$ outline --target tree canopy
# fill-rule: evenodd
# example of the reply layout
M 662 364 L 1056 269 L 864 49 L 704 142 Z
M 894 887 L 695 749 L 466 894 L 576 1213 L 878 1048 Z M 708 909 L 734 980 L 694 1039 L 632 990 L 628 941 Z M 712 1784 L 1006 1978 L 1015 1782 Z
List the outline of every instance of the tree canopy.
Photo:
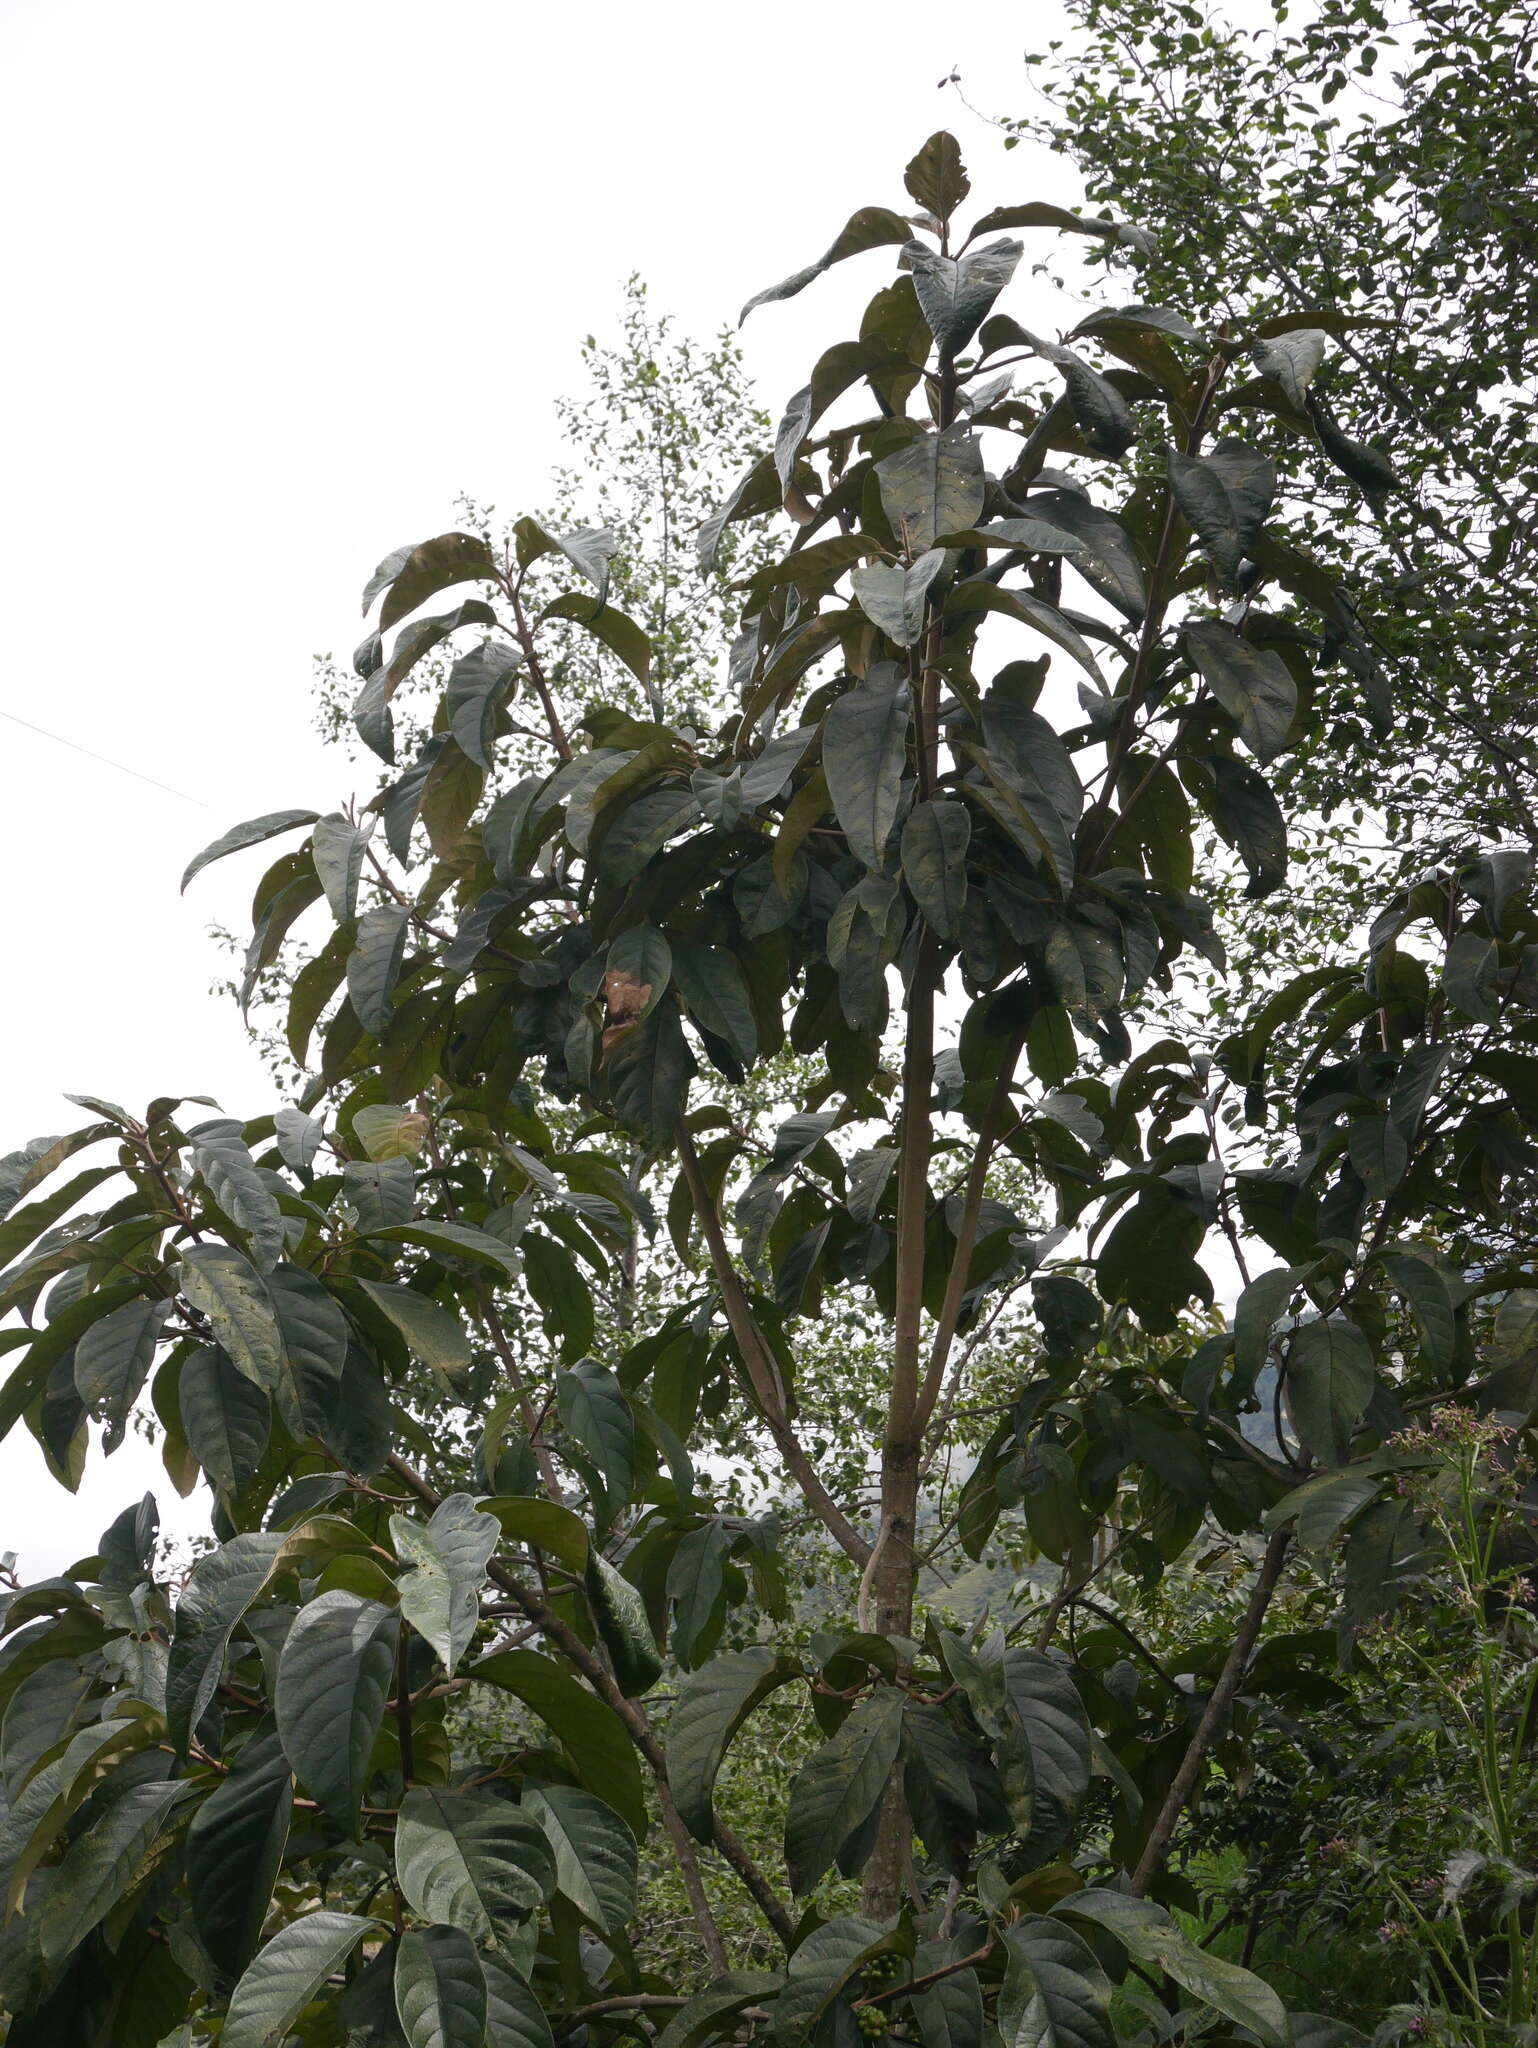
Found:
M 1385 1616 L 1448 1576 L 1467 1528 L 1514 1527 L 1499 1464 L 1538 1411 L 1538 1302 L 1508 1191 L 1530 1176 L 1538 1108 L 1538 939 L 1529 854 L 1474 828 L 1401 877 L 1339 958 L 1302 965 L 1319 762 L 1366 781 L 1422 751 L 1402 729 L 1407 649 L 1385 649 L 1321 540 L 1319 507 L 1384 496 L 1315 395 L 1353 390 L 1352 318 L 1322 309 L 1111 304 L 1050 339 L 1006 310 L 1027 243 L 1065 232 L 1147 266 L 1160 252 L 1137 221 L 1030 201 L 970 219 L 961 149 L 940 132 L 909 163 L 897 206 L 862 206 L 815 262 L 749 300 L 749 314 L 857 258 L 883 273 L 855 335 L 829 346 L 697 543 L 705 571 L 748 519 L 775 523 L 737 562 L 735 631 L 713 660 L 621 607 L 623 535 L 529 518 L 401 546 L 367 580 L 352 718 L 383 774 L 367 803 L 237 824 L 187 868 L 284 842 L 255 888 L 246 997 L 311 911 L 329 926 L 286 990 L 298 1099 L 246 1121 L 171 1095 L 140 1113 L 80 1096 L 87 1123 L 0 1161 L 5 1428 L 25 1424 L 63 1485 L 150 1400 L 173 1485 L 213 1489 L 213 1543 L 176 1582 L 157 1560 L 154 1500 L 129 1507 L 71 1573 L 12 1593 L 0 1639 L 7 1926 L 0 1954 L 10 2044 L 351 2041 L 451 2048 L 585 2036 L 839 2048 L 889 2032 L 927 2048 L 1234 2040 L 1318 2048 L 1359 2038 L 1194 1937 L 1188 1831 L 1204 1785 L 1242 1778 L 1267 1732 L 1329 1714 Z M 730 1766 L 790 1699 L 806 1730 L 771 1861 L 732 1808 Z M 1213 1630 L 1153 1649 L 1136 1628 L 1138 1596 L 1215 1569 L 1236 1589 Z M 670 1859 L 698 1934 L 694 1966 L 650 1967 L 643 1871 Z M 1525 1900 L 1490 1871 L 1510 2025 L 1532 2016 Z M 1230 975 L 1223 937 L 1261 904 L 1284 939 L 1263 990 Z M 391 700 L 426 660 L 443 664 L 430 720 L 399 740 Z M 957 1580 L 1001 1551 L 1031 1572 L 963 1614 Z M 1301 1584 L 1326 1590 L 1333 1626 L 1274 1625 Z M 1457 1415 L 1462 1519 L 1432 1484 Z M 1484 1553 L 1467 1584 L 1509 1607 L 1511 1584 Z M 726 1891 L 751 1903 L 752 1941 L 722 1934 Z M 879 1402 L 862 1460 L 846 1388 Z M 809 1603 L 786 1530 L 825 1564 Z M 471 1412 L 476 1463 L 442 1419 Z M 643 1239 L 666 1285 L 636 1285 Z

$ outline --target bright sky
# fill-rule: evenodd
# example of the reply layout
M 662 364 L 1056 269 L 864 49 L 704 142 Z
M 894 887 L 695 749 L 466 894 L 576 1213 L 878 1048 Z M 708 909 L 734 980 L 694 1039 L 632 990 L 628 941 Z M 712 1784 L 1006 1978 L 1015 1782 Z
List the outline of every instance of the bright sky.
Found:
M 551 400 L 580 383 L 580 338 L 612 325 L 623 276 L 640 270 L 656 304 L 699 333 L 732 319 L 745 297 L 818 255 L 856 204 L 900 201 L 902 165 L 935 126 L 961 135 L 979 202 L 1079 196 L 1066 166 L 1002 142 L 936 82 L 958 65 L 971 102 L 989 113 L 1026 110 L 1024 52 L 1058 31 L 1058 6 L 983 6 L 954 29 L 932 4 L 791 0 L 749 9 L 675 0 L 546 9 L 499 0 L 273 0 L 256 11 L 192 0 L 6 0 L 0 11 L 0 180 L 11 197 L 0 240 L 11 313 L 0 335 L 0 383 L 9 398 L 0 540 L 7 581 L 0 826 L 9 998 L 0 1014 L 0 1151 L 71 1122 L 64 1091 L 101 1093 L 138 1108 L 157 1092 L 210 1092 L 234 1113 L 257 1114 L 271 1094 L 233 1014 L 207 993 L 223 962 L 206 933 L 216 919 L 245 932 L 260 853 L 212 870 L 179 902 L 176 881 L 190 853 L 238 819 L 292 804 L 334 809 L 352 774 L 310 731 L 311 655 L 349 652 L 361 634 L 356 593 L 380 556 L 448 526 L 459 490 L 511 513 L 540 500 L 558 447 Z M 24 1428 L 0 1447 L 0 1541 L 37 1577 L 90 1550 L 106 1520 L 148 1484 L 173 1528 L 197 1526 L 197 1503 L 178 1504 L 148 1446 L 92 1460 L 77 1502 L 54 1486 Z M 773 411 L 878 280 L 878 254 L 748 323 L 749 362 Z M 184 794 L 172 795 L 41 737 L 12 720 L 29 720 Z M 1045 293 L 1025 310 L 1054 329 L 1076 316 Z

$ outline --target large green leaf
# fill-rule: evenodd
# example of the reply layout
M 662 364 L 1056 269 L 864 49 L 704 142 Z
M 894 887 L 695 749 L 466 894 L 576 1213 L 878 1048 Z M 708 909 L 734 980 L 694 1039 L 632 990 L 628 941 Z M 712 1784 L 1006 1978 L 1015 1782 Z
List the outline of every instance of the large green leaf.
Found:
M 206 1243 L 183 1248 L 179 1287 L 188 1304 L 207 1320 L 215 1338 L 237 1370 L 266 1393 L 276 1390 L 283 1362 L 283 1341 L 272 1296 L 260 1274 L 239 1251 L 224 1245 Z
M 904 878 L 927 923 L 943 938 L 954 941 L 960 937 L 967 892 L 967 853 L 970 840 L 970 816 L 964 804 L 947 798 L 916 803 L 903 826 L 900 845 Z
M 669 1565 L 665 1588 L 667 1607 L 672 1616 L 672 1648 L 675 1659 L 686 1671 L 693 1667 L 695 1644 L 710 1626 L 724 1583 L 724 1565 L 732 1537 L 717 1517 L 683 1535 Z
M 166 1718 L 177 1751 L 184 1752 L 222 1676 L 225 1653 L 233 1631 L 266 1584 L 285 1539 L 279 1532 L 241 1533 L 198 1560 L 177 1604 L 166 1678 Z
M 1065 896 L 1074 876 L 1074 835 L 1083 807 L 1083 791 L 1069 753 L 1049 723 L 1012 693 L 997 686 L 990 690 L 982 706 L 984 736 L 994 766 L 1019 800 L 1039 834 Z
M 827 2008 L 874 1955 L 890 1945 L 891 1938 L 877 1923 L 848 1914 L 828 1921 L 799 1944 L 790 1957 L 787 1979 L 771 2011 L 770 2038 L 777 2048 L 805 2048 Z
M 346 961 L 346 982 L 352 1007 L 364 1029 L 377 1037 L 385 1032 L 394 1014 L 393 991 L 401 969 L 408 929 L 408 912 L 404 906 L 391 903 L 374 907 L 359 920 L 356 942 Z
M 256 1737 L 241 1754 L 234 1768 L 195 1813 L 186 1838 L 188 1893 L 197 1934 L 217 1968 L 228 1977 L 238 1976 L 257 1947 L 287 1839 L 293 1802 L 293 1776 L 275 1733 Z
M 638 1862 L 636 1838 L 619 1814 L 605 1802 L 584 1790 L 555 1784 L 537 1788 L 525 1785 L 521 1807 L 542 1828 L 554 1855 L 556 1888 L 599 1932 L 620 1935 L 635 1915 Z
M 621 1691 L 628 1697 L 638 1697 L 648 1691 L 661 1675 L 662 1666 L 641 1595 L 636 1588 L 594 1548 L 589 1555 L 584 1582 L 589 1605 Z
M 970 193 L 970 181 L 961 158 L 959 142 L 951 133 L 941 130 L 930 136 L 905 168 L 904 183 L 909 195 L 937 221 L 947 221 Z
M 312 859 L 332 914 L 338 925 L 348 925 L 356 915 L 358 890 L 374 819 L 358 827 L 339 813 L 321 818 L 316 824 L 311 841 Z
M 837 817 L 847 836 L 851 851 L 870 868 L 881 868 L 898 807 L 910 725 L 910 692 L 906 681 L 892 664 L 878 664 L 867 680 L 839 696 L 829 711 L 823 731 L 822 764 Z
M 1108 1890 L 1090 1889 L 1068 1897 L 1054 1908 L 1054 1916 L 1083 1920 L 1111 1934 L 1137 1962 L 1163 1972 L 1177 1984 L 1236 2024 L 1250 2030 L 1266 2048 L 1288 2048 L 1289 2031 L 1285 2007 L 1272 1989 L 1252 1973 L 1207 1952 L 1185 1937 L 1163 1910 L 1148 1901 Z
M 182 877 L 180 886 L 183 892 L 197 873 L 210 864 L 228 855 L 305 825 L 315 824 L 318 814 L 310 810 L 286 810 L 265 815 L 235 826 L 202 850 L 189 864 Z
M 1407 1250 L 1382 1253 L 1379 1259 L 1394 1288 L 1409 1305 L 1419 1328 L 1426 1362 L 1439 1374 L 1449 1374 L 1455 1363 L 1458 1336 L 1455 1305 L 1448 1279 L 1436 1264 Z
M 268 1289 L 284 1344 L 286 1374 L 279 1387 L 285 1414 L 296 1436 L 325 1435 L 334 1419 L 351 1341 L 348 1323 L 335 1299 L 314 1275 L 301 1268 L 283 1265 L 268 1276 Z
M 635 1427 L 630 1408 L 615 1376 L 595 1360 L 585 1359 L 556 1376 L 556 1393 L 561 1422 L 583 1448 L 603 1483 L 603 1521 L 610 1522 L 629 1497 L 634 1478 L 635 1456 Z
M 904 251 L 924 317 L 945 359 L 954 357 L 973 337 L 998 296 L 1011 279 L 1023 252 L 1023 243 L 1007 237 L 966 251 L 958 258 L 942 256 L 916 240 L 905 245 Z M 956 530 L 945 526 L 943 532 Z
M 451 1923 L 482 1944 L 498 1940 L 509 1924 L 535 1912 L 555 1887 L 557 1867 L 543 1828 L 508 1800 L 486 1791 L 449 1791 L 419 1786 L 409 1790 L 401 1804 L 395 1842 L 396 1869 L 407 1903 L 421 1918 Z
M 1269 459 L 1236 438 L 1220 440 L 1205 456 L 1188 456 L 1173 448 L 1166 449 L 1167 474 L 1178 506 L 1222 576 L 1231 583 L 1261 529 L 1276 492 L 1276 469 Z
M 467 1668 L 465 1677 L 513 1694 L 539 1716 L 563 1747 L 574 1770 L 587 1786 L 616 1808 L 638 1838 L 646 1834 L 648 1818 L 637 1753 L 630 1736 L 616 1713 L 549 1657 L 531 1648 L 501 1650 Z
M 1183 638 L 1194 664 L 1220 704 L 1234 720 L 1246 745 L 1263 766 L 1286 749 L 1297 708 L 1297 687 L 1285 662 L 1274 650 L 1257 648 L 1229 627 L 1211 620 L 1186 625 Z
M 1066 1840 L 1089 1786 L 1091 1771 L 1091 1733 L 1083 1704 L 1067 1668 L 1042 1653 L 1014 1647 L 1005 1652 L 1001 1668 L 1004 1696 L 1022 1732 L 1032 1783 L 1031 1814 L 1026 1850 L 1043 1861 Z
M 690 1676 L 672 1710 L 666 1731 L 666 1754 L 669 1782 L 678 1812 L 697 1839 L 708 1843 L 714 1835 L 713 1790 L 727 1747 L 753 1708 L 781 1685 L 800 1675 L 800 1666 L 783 1653 L 763 1644 L 719 1656 Z
M 781 1979 L 761 1972 L 733 1971 L 717 1978 L 693 1996 L 673 2015 L 657 2038 L 657 2048 L 696 2048 L 717 2034 L 726 2035 L 731 2025 L 747 2008 L 772 1999 Z
M 217 1492 L 227 1495 L 239 1491 L 255 1473 L 267 1446 L 270 1430 L 270 1398 L 234 1367 L 219 1346 L 197 1346 L 184 1357 L 177 1382 L 178 1411 L 189 1447 Z
M 724 1041 L 745 1068 L 752 1067 L 758 1052 L 757 1030 L 747 979 L 736 956 L 724 948 L 690 944 L 676 945 L 673 952 L 673 978 L 692 1019 L 703 1030 Z
M 113 1797 L 93 1824 L 70 1845 L 41 1913 L 40 1942 L 44 1959 L 55 1962 L 69 1953 L 107 1914 L 130 1887 L 175 1805 L 187 1796 L 190 1788 L 181 1782 L 135 1784 Z
M 255 1264 L 261 1272 L 268 1272 L 282 1254 L 284 1243 L 284 1221 L 271 1185 L 257 1166 L 245 1142 L 241 1125 L 233 1119 L 221 1118 L 203 1122 L 189 1132 L 193 1160 L 216 1204 L 244 1235 Z
M 793 1888 L 798 1897 L 811 1890 L 870 1818 L 887 1790 L 899 1754 L 904 1696 L 898 1688 L 882 1686 L 855 1707 L 834 1736 L 806 1759 L 793 1782 L 785 1820 L 785 1858 Z
M 1006 1975 L 999 1999 L 998 2024 L 1005 2048 L 1115 2048 L 1117 2037 L 1110 2018 L 1111 1985 L 1087 1943 L 1062 1921 L 1030 1914 L 1004 1930 L 1007 1955 Z
M 497 1518 L 479 1510 L 472 1496 L 460 1493 L 444 1498 L 425 1527 L 400 1513 L 391 1516 L 390 1527 L 396 1553 L 404 1568 L 399 1581 L 400 1609 L 405 1618 L 430 1643 L 451 1676 L 474 1635 L 479 1619 L 479 1593 L 486 1580 L 486 1566 L 502 1534 Z
M 882 207 L 865 207 L 855 212 L 821 258 L 778 283 L 758 293 L 745 304 L 739 317 L 739 326 L 757 306 L 786 299 L 797 294 L 831 266 L 852 256 L 883 245 L 908 242 L 911 232 L 910 224 L 900 215 Z
M 469 1936 L 456 1926 L 437 1925 L 405 1932 L 397 1945 L 394 1972 L 396 2011 L 409 2048 L 485 2048 L 488 2015 L 486 1985 L 478 1954 Z
M 380 631 L 387 631 L 436 592 L 468 580 L 495 581 L 496 565 L 486 542 L 477 536 L 452 532 L 395 552 L 381 563 L 365 589 L 363 608 L 365 615 L 382 589 L 386 593 L 379 618 Z
M 608 1056 L 607 1069 L 610 1093 L 616 1114 L 625 1128 L 642 1138 L 649 1148 L 659 1150 L 671 1143 L 687 1101 L 689 1084 L 698 1069 L 688 1047 L 676 1007 L 661 1005 L 637 1028 L 626 1033 Z
M 866 614 L 891 640 L 904 649 L 914 646 L 926 628 L 929 589 L 948 563 L 947 550 L 933 547 L 909 567 L 883 562 L 858 566 L 852 572 L 851 581 L 856 599 Z
M 282 1647 L 274 1696 L 279 1737 L 297 1778 L 345 1829 L 356 1827 L 371 1755 L 389 1694 L 400 1622 L 395 1609 L 340 1588 L 319 1595 L 299 1610 Z
M 1339 1314 L 1304 1323 L 1292 1334 L 1287 1347 L 1285 1386 L 1289 1411 L 1303 1446 L 1322 1464 L 1342 1464 L 1349 1457 L 1352 1436 L 1371 1399 L 1375 1377 L 1373 1354 L 1367 1337 L 1356 1324 Z
M 934 547 L 938 537 L 973 529 L 986 503 L 986 484 L 980 440 L 974 430 L 962 423 L 937 433 L 923 433 L 877 465 L 876 474 L 883 508 L 895 539 L 907 554 L 916 558 Z
M 74 1352 L 74 1383 L 82 1403 L 104 1424 L 103 1450 L 110 1453 L 122 1442 L 129 1413 L 145 1384 L 159 1335 L 172 1304 L 163 1298 L 132 1301 L 94 1322 L 81 1336 Z
M 1209 762 L 1214 781 L 1213 820 L 1222 838 L 1240 854 L 1250 877 L 1246 895 L 1260 898 L 1280 887 L 1286 876 L 1288 853 L 1286 821 L 1276 799 L 1265 779 L 1247 764 L 1226 755 L 1216 755 Z
M 305 1915 L 279 1930 L 249 1964 L 234 1991 L 220 2038 L 221 2048 L 278 2048 L 305 2007 L 378 1922 L 357 1915 L 327 1910 Z
M 31 1874 L 74 1812 L 94 1788 L 103 1766 L 146 1746 L 153 1730 L 150 1722 L 118 1716 L 82 1729 L 71 1737 L 61 1752 L 39 1768 L 26 1782 L 0 1820 L 0 1871 L 5 1883 L 4 1911 L 0 1913 L 0 1923 L 22 1904 Z
M 487 1992 L 487 2039 L 497 2048 L 554 2048 L 554 2039 L 548 2019 L 535 1994 L 503 1953 L 494 1949 L 482 1951 L 479 1958 Z

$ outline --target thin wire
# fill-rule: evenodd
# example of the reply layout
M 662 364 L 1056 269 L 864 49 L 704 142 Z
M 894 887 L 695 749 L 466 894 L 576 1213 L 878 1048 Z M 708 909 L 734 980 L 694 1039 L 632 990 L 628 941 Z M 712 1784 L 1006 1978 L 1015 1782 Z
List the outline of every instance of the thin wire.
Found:
M 100 754 L 74 741 L 50 731 L 0 707 L 0 715 L 37 734 L 176 797 L 181 800 L 202 808 L 213 808 L 208 803 L 163 783 L 127 765 Z

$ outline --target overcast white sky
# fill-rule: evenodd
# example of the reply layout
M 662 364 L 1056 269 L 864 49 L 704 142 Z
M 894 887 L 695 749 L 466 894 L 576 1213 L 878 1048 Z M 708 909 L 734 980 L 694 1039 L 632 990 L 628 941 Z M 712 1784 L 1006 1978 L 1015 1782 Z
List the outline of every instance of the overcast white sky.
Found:
M 953 30 L 933 3 L 784 0 L 752 9 L 674 0 L 542 8 L 503 0 L 271 0 L 258 10 L 200 0 L 4 0 L 0 7 L 0 176 L 9 199 L 0 239 L 9 316 L 0 334 L 5 454 L 0 520 L 6 611 L 0 690 L 0 858 L 8 971 L 0 1020 L 0 1151 L 70 1122 L 64 1091 L 91 1090 L 139 1107 L 155 1092 L 211 1092 L 233 1111 L 259 1113 L 270 1093 L 234 1016 L 207 993 L 221 962 L 206 933 L 215 918 L 244 930 L 259 854 L 212 870 L 179 902 L 176 880 L 190 853 L 235 820 L 293 803 L 333 809 L 353 772 L 310 731 L 311 655 L 348 652 L 361 635 L 356 592 L 382 554 L 448 526 L 459 490 L 511 512 L 541 499 L 558 448 L 551 399 L 580 383 L 579 340 L 613 322 L 622 277 L 639 269 L 659 306 L 699 333 L 732 319 L 747 295 L 818 255 L 855 204 L 899 200 L 902 164 L 937 125 L 961 134 L 979 201 L 1079 197 L 1066 166 L 1002 141 L 936 83 L 957 65 L 975 106 L 1018 113 L 1028 104 L 1022 55 L 1061 27 L 1057 5 L 973 7 Z M 129 1446 L 67 1500 L 20 1429 L 0 1449 L 0 1539 L 37 1576 L 88 1550 L 111 1513 L 148 1484 L 178 1527 L 188 1526 L 152 1453 Z M 749 321 L 747 356 L 772 411 L 877 280 L 877 255 Z M 198 800 L 182 801 L 22 728 L 28 719 Z M 1030 312 L 1043 327 L 1073 318 L 1044 294 Z

